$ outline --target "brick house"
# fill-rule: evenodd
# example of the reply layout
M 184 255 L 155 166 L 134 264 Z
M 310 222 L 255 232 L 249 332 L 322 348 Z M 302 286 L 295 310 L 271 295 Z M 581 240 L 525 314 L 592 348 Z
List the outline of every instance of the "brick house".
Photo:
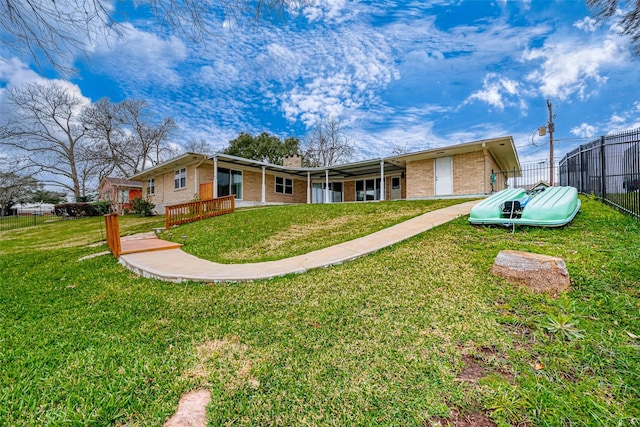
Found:
M 483 196 L 505 188 L 505 183 L 496 181 L 494 172 L 509 171 L 519 174 L 520 166 L 512 137 L 507 136 L 394 156 L 325 167 L 303 167 L 301 157 L 291 156 L 284 159 L 283 165 L 275 165 L 224 154 L 205 155 L 194 153 L 187 153 L 134 175 L 131 180 L 141 181 L 144 194 L 155 205 L 158 213 L 164 213 L 164 206 L 196 200 L 236 194 L 236 206 L 293 203 L 324 203 L 477 196 Z
M 122 214 L 127 210 L 131 209 L 130 201 L 138 197 L 142 197 L 142 182 L 120 178 L 112 177 L 105 177 L 100 182 L 98 190 L 98 200 L 111 202 L 112 207 L 112 211 Z

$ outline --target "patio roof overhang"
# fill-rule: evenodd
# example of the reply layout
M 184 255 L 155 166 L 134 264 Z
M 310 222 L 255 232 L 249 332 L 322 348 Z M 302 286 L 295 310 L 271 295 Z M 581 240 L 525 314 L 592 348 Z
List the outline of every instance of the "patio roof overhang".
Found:
M 512 137 L 507 136 L 498 138 L 488 139 L 405 154 L 325 167 L 287 167 L 221 153 L 210 155 L 199 154 L 189 152 L 163 163 L 154 166 L 132 176 L 128 179 L 142 181 L 165 173 L 169 173 L 178 169 L 194 163 L 203 164 L 210 164 L 217 161 L 249 168 L 264 169 L 268 171 L 295 176 L 303 179 L 324 180 L 328 176 L 329 180 L 352 179 L 360 177 L 379 176 L 383 167 L 385 175 L 404 172 L 408 162 L 487 150 L 493 157 L 501 171 L 515 171 L 517 176 L 521 174 L 519 161 Z
M 398 165 L 387 161 L 384 159 L 375 159 L 364 161 L 326 167 L 305 167 L 301 168 L 276 165 L 219 153 L 211 157 L 226 162 L 247 167 L 261 168 L 273 172 L 297 176 L 305 179 L 309 176 L 313 179 L 325 179 L 328 171 L 329 179 L 345 179 L 363 176 L 369 176 L 380 175 L 381 171 L 381 164 L 383 161 L 385 174 L 404 171 L 404 167 Z

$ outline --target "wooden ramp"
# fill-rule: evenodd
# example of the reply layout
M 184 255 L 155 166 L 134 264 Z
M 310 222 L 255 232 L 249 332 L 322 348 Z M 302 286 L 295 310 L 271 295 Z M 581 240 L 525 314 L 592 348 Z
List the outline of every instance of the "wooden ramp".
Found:
M 177 243 L 164 240 L 153 237 L 148 238 L 136 239 L 130 239 L 122 238 L 121 243 L 121 249 L 120 254 L 128 254 L 163 250 L 181 248 L 182 244 Z
M 129 254 L 174 249 L 182 247 L 182 244 L 175 243 L 157 238 L 153 232 L 144 233 L 139 235 L 120 237 L 117 212 L 105 215 L 106 234 L 108 246 L 113 255 L 117 258 L 124 254 Z

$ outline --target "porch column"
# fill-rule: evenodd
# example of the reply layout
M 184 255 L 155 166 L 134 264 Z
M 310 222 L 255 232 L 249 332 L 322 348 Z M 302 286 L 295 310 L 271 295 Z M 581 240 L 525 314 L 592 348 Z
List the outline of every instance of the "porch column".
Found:
M 386 189 L 384 171 L 384 159 L 381 159 L 380 164 L 381 183 L 380 196 L 380 200 L 382 201 L 386 200 Z
M 199 194 L 199 168 L 196 166 L 194 173 L 194 194 Z
M 266 203 L 266 171 L 265 166 L 262 166 L 262 174 L 261 193 L 261 201 L 262 203 Z
M 488 171 L 489 167 L 489 153 L 487 149 L 485 149 L 487 148 L 483 149 L 484 161 L 484 194 L 491 194 L 490 185 L 490 175 Z
M 330 203 L 329 196 L 329 171 L 327 168 L 325 171 L 325 198 L 324 202 L 326 203 Z
M 217 157 L 212 158 L 214 162 L 213 175 L 213 197 L 216 198 L 218 197 L 218 184 L 217 186 L 218 178 L 218 161 Z
M 307 174 L 307 204 L 311 204 L 311 185 L 310 171 L 308 171 Z

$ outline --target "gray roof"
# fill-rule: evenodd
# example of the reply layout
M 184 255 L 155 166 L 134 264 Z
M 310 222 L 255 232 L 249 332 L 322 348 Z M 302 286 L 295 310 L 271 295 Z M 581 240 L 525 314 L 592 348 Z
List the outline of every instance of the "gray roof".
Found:
M 138 181 L 129 180 L 124 178 L 112 177 L 106 177 L 102 179 L 114 186 L 123 187 L 143 188 L 142 187 L 142 182 Z
M 516 175 L 520 175 L 520 165 L 512 136 L 506 136 L 497 138 L 487 139 L 404 154 L 325 167 L 287 167 L 221 153 L 217 153 L 211 156 L 203 154 L 187 153 L 165 162 L 152 167 L 132 176 L 131 179 L 148 179 L 154 176 L 166 173 L 193 163 L 208 163 L 216 160 L 237 165 L 268 170 L 274 172 L 298 176 L 302 178 L 323 179 L 328 175 L 329 179 L 345 179 L 363 176 L 379 174 L 383 166 L 385 173 L 399 172 L 405 170 L 407 162 L 486 150 L 493 156 L 501 170 L 515 170 Z

